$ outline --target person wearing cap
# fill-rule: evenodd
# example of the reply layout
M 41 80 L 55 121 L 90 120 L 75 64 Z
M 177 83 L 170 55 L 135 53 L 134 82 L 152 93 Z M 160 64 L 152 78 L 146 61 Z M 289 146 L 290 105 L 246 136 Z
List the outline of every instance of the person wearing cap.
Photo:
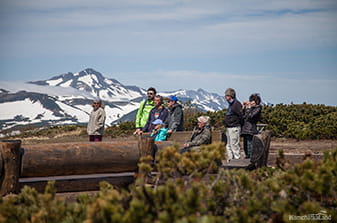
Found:
M 156 119 L 160 119 L 165 123 L 169 113 L 167 108 L 163 106 L 163 97 L 159 95 L 156 95 L 154 99 L 154 104 L 155 106 L 150 112 L 147 123 L 145 125 L 140 133 L 140 134 L 143 132 L 152 132 L 155 126 L 152 124 Z
M 227 138 L 226 149 L 227 160 L 229 161 L 232 159 L 240 159 L 240 139 L 241 127 L 243 118 L 243 114 L 242 105 L 237 99 L 235 90 L 231 88 L 227 88 L 225 92 L 225 97 L 229 105 L 226 113 L 225 116 L 226 138 Z
M 156 95 L 156 89 L 152 87 L 150 87 L 147 91 L 147 99 L 141 102 L 139 108 L 137 112 L 135 123 L 136 131 L 135 130 L 134 134 L 140 134 L 142 130 L 142 129 L 146 124 L 148 120 L 150 112 L 155 106 L 154 103 L 154 99 Z
M 157 119 L 151 123 L 155 126 L 153 131 L 151 132 L 150 136 L 153 137 L 155 142 L 158 141 L 166 141 L 167 136 L 168 128 L 165 128 L 164 125 L 163 121 L 161 119 Z
M 87 127 L 87 132 L 89 136 L 89 141 L 97 142 L 98 141 L 102 141 L 106 116 L 102 102 L 100 99 L 94 99 L 92 105 L 93 109 L 91 113 L 90 114 L 89 121 Z
M 169 111 L 169 115 L 167 119 L 168 131 L 169 134 L 176 131 L 183 131 L 183 127 L 184 121 L 182 106 L 181 104 L 177 103 L 178 99 L 176 96 L 172 95 L 170 95 L 167 99 L 167 104 Z
M 189 152 L 192 150 L 199 150 L 201 145 L 206 145 L 211 143 L 211 125 L 210 127 L 209 121 L 210 117 L 208 116 L 201 116 L 197 118 L 198 122 L 197 127 L 195 127 L 192 133 L 190 140 L 184 144 L 184 148 L 180 150 L 180 153 Z

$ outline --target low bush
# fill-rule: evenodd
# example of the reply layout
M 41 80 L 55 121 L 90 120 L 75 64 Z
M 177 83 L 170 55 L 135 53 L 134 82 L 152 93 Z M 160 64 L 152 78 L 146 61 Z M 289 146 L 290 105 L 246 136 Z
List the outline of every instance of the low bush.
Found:
M 239 222 L 291 222 L 295 219 L 304 218 L 309 222 L 313 221 L 318 216 L 332 222 L 337 222 L 337 149 L 326 154 L 323 161 L 317 162 L 306 160 L 302 163 L 294 166 L 271 169 L 267 168 L 258 169 L 250 172 L 243 170 L 226 170 L 216 165 L 216 158 L 222 158 L 224 148 L 222 144 L 206 146 L 199 152 L 195 152 L 180 154 L 177 147 L 170 147 L 165 149 L 159 154 L 157 166 L 159 173 L 155 178 L 152 187 L 145 184 L 149 179 L 148 171 L 151 171 L 152 166 L 148 158 L 144 158 L 140 166 L 140 174 L 135 184 L 131 185 L 128 189 L 114 188 L 109 184 L 102 182 L 100 191 L 96 196 L 90 197 L 85 195 L 79 196 L 76 202 L 68 203 L 55 197 L 55 191 L 51 183 L 44 194 L 39 194 L 33 189 L 25 187 L 19 195 L 0 199 L 0 222 L 84 222 L 88 223 L 109 222 Z

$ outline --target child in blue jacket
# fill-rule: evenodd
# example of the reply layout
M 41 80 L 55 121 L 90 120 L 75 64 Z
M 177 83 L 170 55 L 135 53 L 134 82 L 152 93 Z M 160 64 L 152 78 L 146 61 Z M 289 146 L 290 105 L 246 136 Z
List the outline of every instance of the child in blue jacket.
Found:
M 155 126 L 155 127 L 153 131 L 152 131 L 150 136 L 153 137 L 155 142 L 158 141 L 166 141 L 168 128 L 165 128 L 164 125 L 163 121 L 160 119 L 157 119 L 151 123 Z

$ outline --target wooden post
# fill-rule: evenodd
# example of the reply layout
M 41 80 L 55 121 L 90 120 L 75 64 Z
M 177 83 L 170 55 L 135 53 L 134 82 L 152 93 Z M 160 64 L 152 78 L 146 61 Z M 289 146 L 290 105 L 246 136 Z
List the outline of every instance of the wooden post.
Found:
M 151 155 L 153 156 L 155 151 L 154 150 L 154 141 L 153 137 L 149 137 L 139 136 L 138 141 L 138 148 L 140 157 L 147 156 L 147 155 Z
M 264 136 L 264 140 L 265 144 L 263 160 L 263 166 L 267 166 L 269 154 L 269 150 L 271 141 L 271 131 L 269 130 L 265 130 L 267 131 L 263 131 L 262 133 Z
M 18 189 L 19 184 L 20 164 L 20 151 L 21 141 L 19 140 L 15 140 L 11 141 L 1 141 L 0 144 L 0 153 L 1 159 L 0 161 L 2 162 L 0 172 L 1 170 L 0 183 L 0 196 L 3 196 L 10 193 L 16 193 Z

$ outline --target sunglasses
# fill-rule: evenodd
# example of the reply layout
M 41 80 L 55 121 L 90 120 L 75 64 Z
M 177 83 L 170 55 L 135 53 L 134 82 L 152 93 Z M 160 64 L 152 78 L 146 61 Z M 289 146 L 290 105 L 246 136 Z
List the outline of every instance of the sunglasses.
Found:
M 92 104 L 101 104 L 96 102 L 95 102 Z
M 154 93 L 150 92 L 148 92 L 147 95 L 154 95 Z

